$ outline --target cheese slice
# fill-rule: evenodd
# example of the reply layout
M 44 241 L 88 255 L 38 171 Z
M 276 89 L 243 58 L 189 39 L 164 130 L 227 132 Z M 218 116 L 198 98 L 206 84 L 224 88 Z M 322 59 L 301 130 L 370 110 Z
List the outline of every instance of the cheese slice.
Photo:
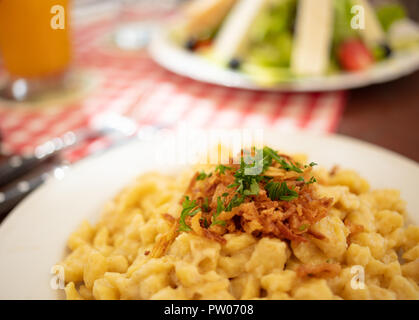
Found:
M 333 30 L 334 14 L 333 0 L 299 0 L 298 5 L 296 27 L 294 38 L 293 49 L 291 60 L 291 68 L 292 72 L 298 75 L 321 75 L 325 73 L 328 67 L 329 62 Z
M 206 33 L 211 32 L 218 28 L 236 2 L 238 0 L 194 0 L 185 7 L 183 11 L 185 21 L 183 27 L 189 37 L 198 37 Z
M 409 19 L 403 19 L 393 23 L 390 27 L 388 34 L 388 41 L 391 47 L 395 49 L 407 49 L 411 47 L 416 47 L 419 43 L 419 27 L 416 22 Z
M 386 35 L 379 21 L 374 9 L 368 0 L 352 0 L 354 5 L 360 5 L 364 10 L 365 28 L 359 30 L 360 35 L 368 46 L 372 47 L 379 44 L 383 44 L 386 39 Z
M 228 61 L 234 58 L 239 58 L 243 55 L 249 40 L 249 32 L 255 20 L 262 9 L 266 7 L 270 0 L 241 0 L 234 6 L 223 25 L 215 41 L 214 48 L 214 54 L 215 58 L 224 61 Z

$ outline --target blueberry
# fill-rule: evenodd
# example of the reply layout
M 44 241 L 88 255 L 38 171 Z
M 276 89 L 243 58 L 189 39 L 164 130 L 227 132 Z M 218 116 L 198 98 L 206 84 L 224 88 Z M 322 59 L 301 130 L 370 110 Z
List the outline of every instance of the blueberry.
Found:
M 241 61 L 239 59 L 235 58 L 233 58 L 233 60 L 232 58 L 228 64 L 228 67 L 231 69 L 235 70 L 239 69 L 241 65 Z
M 379 46 L 382 48 L 384 57 L 387 58 L 392 55 L 392 50 L 388 44 L 386 43 L 384 43 Z
M 190 38 L 185 44 L 185 48 L 188 50 L 193 51 L 195 50 L 197 42 L 196 39 L 192 38 Z

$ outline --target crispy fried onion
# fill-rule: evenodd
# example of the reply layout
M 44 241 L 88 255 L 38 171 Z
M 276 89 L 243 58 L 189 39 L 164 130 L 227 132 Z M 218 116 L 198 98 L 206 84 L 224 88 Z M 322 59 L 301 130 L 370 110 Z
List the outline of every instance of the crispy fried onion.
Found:
M 325 262 L 320 264 L 315 265 L 309 264 L 302 265 L 297 268 L 297 276 L 301 278 L 307 277 L 328 278 L 333 278 L 340 274 L 341 268 L 340 264 L 336 263 L 329 263 Z
M 172 221 L 169 217 L 173 218 L 169 215 L 164 213 L 163 217 L 170 222 L 173 222 L 168 232 L 162 235 L 158 238 L 151 251 L 145 255 L 151 258 L 159 258 L 165 255 L 171 245 L 179 234 L 178 227 L 179 229 L 179 223 L 176 221 Z
M 262 174 L 270 177 L 271 181 L 282 183 L 286 181 L 287 187 L 298 193 L 298 198 L 287 201 L 274 201 L 269 198 L 266 188 L 267 181 L 262 179 L 259 183 L 259 194 L 247 196 L 242 204 L 220 213 L 216 219 L 218 221 L 223 220 L 223 224 L 213 224 L 214 216 L 217 211 L 217 199 L 222 198 L 225 209 L 237 193 L 235 188 L 231 187 L 235 180 L 234 175 L 239 166 L 232 164 L 222 173 L 216 171 L 210 176 L 202 180 L 197 180 L 198 172 L 193 176 L 185 193 L 202 209 L 196 216 L 186 218 L 186 222 L 192 229 L 195 234 L 224 243 L 222 235 L 229 233 L 244 232 L 257 237 L 270 237 L 291 240 L 300 242 L 309 240 L 309 236 L 324 240 L 324 235 L 311 231 L 311 226 L 326 216 L 332 204 L 332 198 L 319 198 L 314 191 L 314 185 L 305 183 L 310 179 L 311 166 L 305 166 L 302 173 L 284 170 L 275 163 Z M 287 155 L 286 159 L 293 161 Z M 302 176 L 305 180 L 301 181 Z
M 356 224 L 347 219 L 345 219 L 344 222 L 345 226 L 348 228 L 351 235 L 353 234 L 360 233 L 364 231 L 364 227 L 362 225 Z
M 349 234 L 347 238 L 347 243 L 348 247 L 350 245 L 352 240 L 352 236 L 358 233 L 360 233 L 364 231 L 364 227 L 362 225 L 356 224 L 352 222 L 346 218 L 344 221 L 345 226 L 348 228 L 349 232 Z

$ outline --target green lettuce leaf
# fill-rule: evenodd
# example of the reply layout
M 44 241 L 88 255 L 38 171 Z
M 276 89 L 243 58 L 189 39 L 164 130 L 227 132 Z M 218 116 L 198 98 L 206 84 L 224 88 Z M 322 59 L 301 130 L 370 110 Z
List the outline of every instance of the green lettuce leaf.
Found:
M 335 0 L 334 3 L 335 13 L 335 17 L 333 35 L 333 45 L 337 46 L 345 40 L 349 38 L 356 37 L 357 35 L 357 31 L 351 28 L 351 21 L 353 17 L 351 13 L 351 9 L 353 5 L 352 0 Z
M 251 63 L 271 67 L 284 67 L 289 66 L 290 62 L 292 47 L 292 36 L 297 7 L 297 0 L 277 0 L 271 2 L 268 8 L 260 13 L 250 31 L 250 41 L 247 59 Z
M 293 40 L 292 35 L 288 32 L 284 32 L 279 34 L 273 39 L 269 42 L 265 42 L 258 45 L 252 47 L 249 52 L 248 61 L 251 63 L 267 66 L 288 67 L 290 64 Z
M 403 6 L 399 4 L 388 4 L 386 5 L 382 5 L 377 8 L 376 12 L 379 20 L 384 30 L 387 32 L 393 23 L 399 20 L 406 18 L 406 12 Z

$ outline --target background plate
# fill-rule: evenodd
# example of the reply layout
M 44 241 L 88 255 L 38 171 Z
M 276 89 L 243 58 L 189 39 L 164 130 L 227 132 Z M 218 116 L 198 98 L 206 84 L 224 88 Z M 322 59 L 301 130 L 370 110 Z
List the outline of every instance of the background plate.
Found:
M 307 77 L 287 82 L 282 82 L 271 86 L 267 86 L 256 83 L 246 74 L 233 71 L 215 64 L 200 56 L 190 52 L 182 48 L 169 39 L 169 29 L 162 28 L 155 32 L 149 47 L 149 51 L 152 58 L 159 64 L 172 72 L 200 81 L 230 87 L 254 90 L 275 91 L 292 91 L 297 92 L 320 91 L 325 91 L 349 89 L 390 81 L 412 73 L 419 68 L 419 49 L 403 52 L 397 52 L 392 58 L 376 64 L 371 68 L 363 72 L 351 73 L 343 73 L 334 75 L 319 77 Z

